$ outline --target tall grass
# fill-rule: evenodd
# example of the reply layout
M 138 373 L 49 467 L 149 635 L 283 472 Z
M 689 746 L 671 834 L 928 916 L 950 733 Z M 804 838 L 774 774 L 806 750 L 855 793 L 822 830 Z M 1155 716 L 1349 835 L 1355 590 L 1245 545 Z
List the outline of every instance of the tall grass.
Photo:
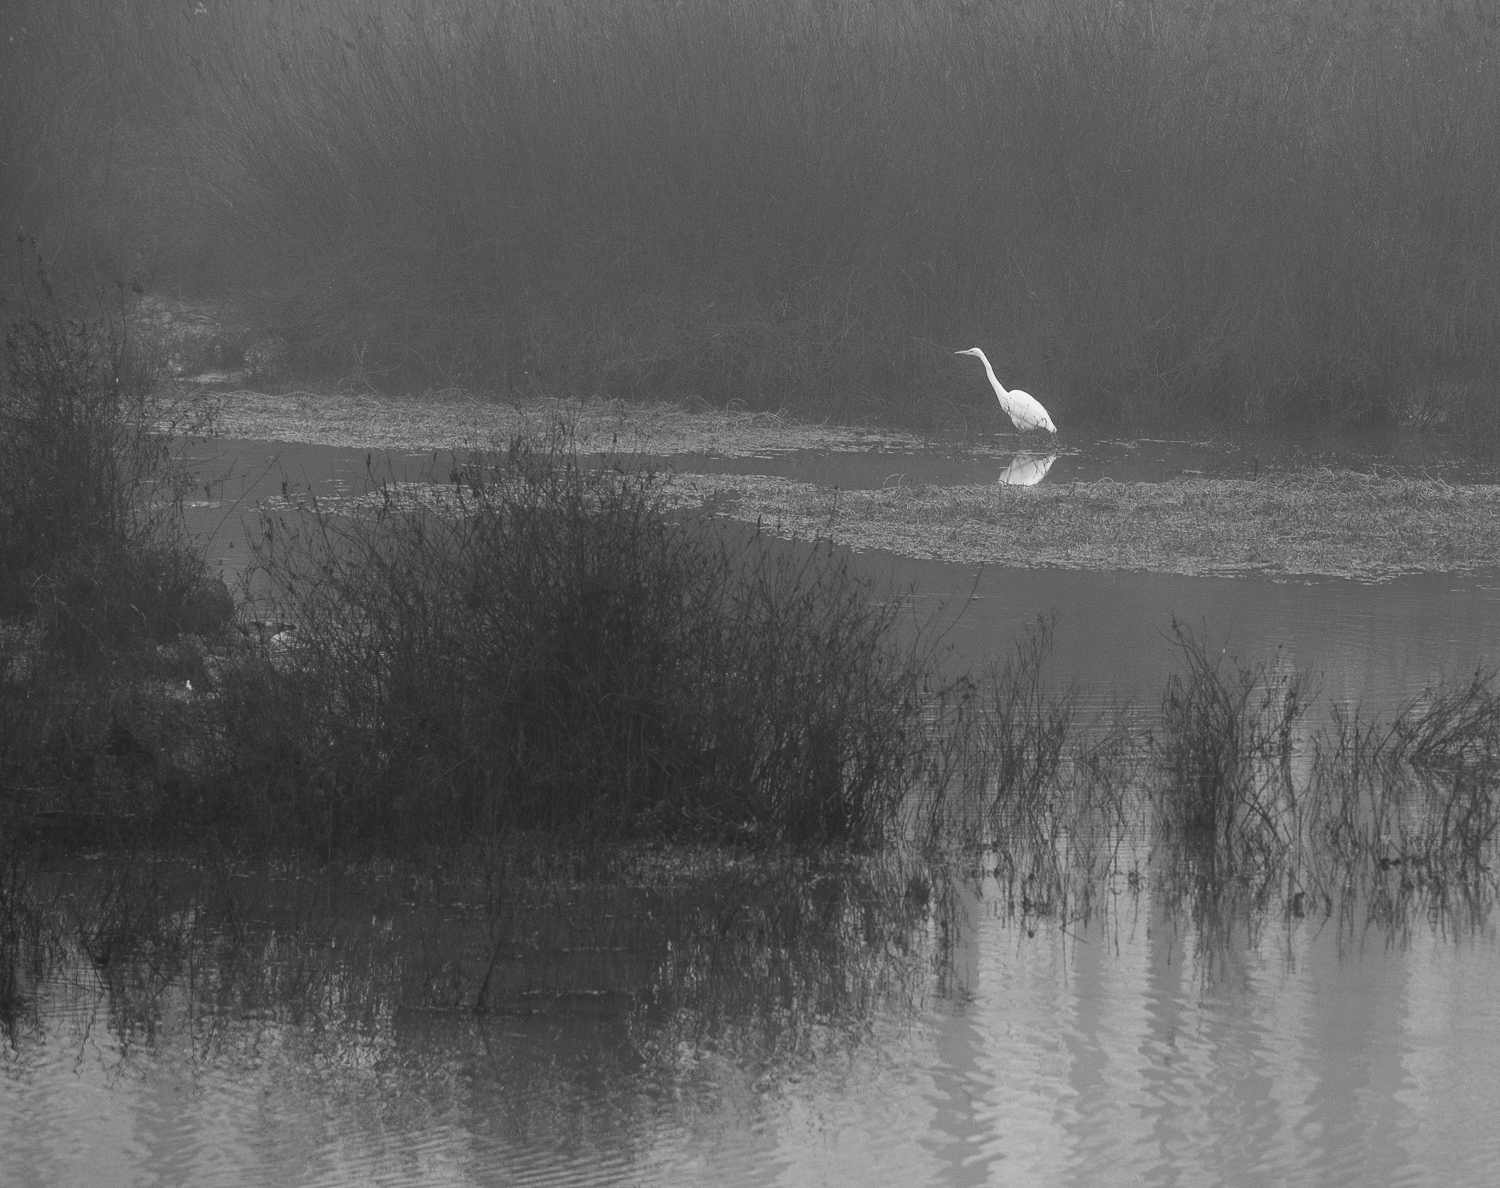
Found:
M 1275 854 L 1287 848 L 1287 820 L 1295 805 L 1295 790 L 1289 769 L 1294 735 L 1310 701 L 1307 676 L 1295 670 L 1279 674 L 1271 664 L 1244 665 L 1214 650 L 1175 618 L 1171 625 L 1172 643 L 1183 659 L 1183 671 L 1170 677 L 1162 704 L 1161 736 L 1156 741 L 1157 760 L 1163 779 L 1158 795 L 1163 825 L 1204 852 L 1227 860 L 1232 867 L 1245 857 Z
M 1057 799 L 1059 776 L 1074 729 L 1074 694 L 1052 695 L 1044 686 L 1045 665 L 1052 651 L 1054 622 L 1043 619 L 1017 639 L 1013 654 L 976 673 L 965 673 L 935 701 L 934 714 L 940 724 L 933 741 L 929 775 L 930 803 L 923 807 L 922 822 L 935 839 L 953 831 L 990 843 L 1015 833 L 1017 825 Z
M 1314 837 L 1337 856 L 1340 870 L 1377 873 L 1397 900 L 1425 896 L 1447 910 L 1457 901 L 1486 907 L 1484 891 L 1494 890 L 1495 844 L 1500 837 L 1500 720 L 1495 671 L 1480 669 L 1464 684 L 1440 687 L 1407 704 L 1391 723 L 1363 721 L 1356 715 L 1340 714 L 1331 733 L 1317 748 L 1310 799 Z
M 1175 620 L 1167 637 L 1181 664 L 1168 681 L 1156 716 L 1128 709 L 1080 728 L 1070 693 L 1049 691 L 1044 672 L 1051 630 L 1045 621 L 1021 638 L 1009 660 L 957 683 L 939 698 L 917 838 L 947 857 L 978 856 L 982 876 L 996 879 L 997 907 L 1029 929 L 1045 917 L 1067 924 L 1119 909 L 1119 897 L 1149 890 L 1167 910 L 1189 912 L 1208 933 L 1247 922 L 1254 928 L 1278 910 L 1289 919 L 1339 912 L 1339 928 L 1376 927 L 1394 936 L 1425 917 L 1442 928 L 1483 925 L 1500 894 L 1495 865 L 1500 837 L 1500 724 L 1495 672 L 1479 669 L 1466 681 L 1430 689 L 1383 721 L 1335 706 L 1327 722 L 1313 729 L 1306 719 L 1318 696 L 1309 675 L 1280 661 L 1240 662 Z
M 22 0 L 0 20 L 0 136 L 5 139 L 0 225 L 33 228 L 60 263 L 238 296 L 314 363 L 386 383 L 450 381 L 507 390 L 669 396 L 926 424 L 997 414 L 950 349 L 982 343 L 1009 382 L 1040 393 L 1061 422 L 1191 416 L 1243 421 L 1395 417 L 1412 424 L 1493 426 L 1499 340 L 1500 84 L 1493 64 L 1500 35 L 1482 5 L 1252 2 L 1177 0 L 991 5 L 743 0 L 704 5 L 389 0 L 366 5 Z

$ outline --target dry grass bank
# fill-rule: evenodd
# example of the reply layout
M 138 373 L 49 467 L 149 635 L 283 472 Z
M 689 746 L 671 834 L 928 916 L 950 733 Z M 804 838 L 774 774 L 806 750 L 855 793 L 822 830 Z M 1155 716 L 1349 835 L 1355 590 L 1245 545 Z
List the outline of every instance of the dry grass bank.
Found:
M 672 486 L 683 506 L 710 502 L 724 513 L 788 535 L 829 537 L 854 549 L 881 549 L 916 558 L 1022 566 L 1049 565 L 1097 569 L 1140 569 L 1188 575 L 1259 573 L 1381 579 L 1412 572 L 1449 572 L 1500 566 L 1500 486 L 1453 486 L 1437 481 L 1373 477 L 1353 472 L 1316 471 L 1251 479 L 1178 479 L 1162 483 L 1095 482 L 1031 487 L 910 487 L 841 491 L 765 476 L 676 476 Z
M 1455 572 L 1500 566 L 1500 487 L 1374 475 L 1348 470 L 1311 469 L 1267 474 L 1256 479 L 1180 478 L 1166 482 L 1043 483 L 1037 486 L 897 486 L 876 490 L 839 490 L 773 476 L 676 474 L 662 494 L 678 508 L 708 507 L 785 536 L 826 537 L 856 550 L 884 550 L 915 558 L 1005 565 L 1147 570 L 1188 575 L 1254 573 L 1382 579 L 1413 572 Z M 504 403 L 447 391 L 416 398 L 239 391 L 205 395 L 205 411 L 220 435 L 374 449 L 440 450 L 478 448 L 562 422 L 584 451 L 747 457 L 766 451 L 916 449 L 924 443 L 912 435 L 799 422 L 787 417 L 651 402 L 533 400 Z
M 715 409 L 702 404 L 539 398 L 510 402 L 480 398 L 462 390 L 452 389 L 411 396 L 294 391 L 274 393 L 245 390 L 204 393 L 197 402 L 218 437 L 297 442 L 351 448 L 406 450 L 487 449 L 521 435 L 544 433 L 560 423 L 568 426 L 571 439 L 581 451 L 624 452 L 666 456 L 696 453 L 743 457 L 771 450 L 812 449 L 830 450 L 909 449 L 920 447 L 922 440 L 909 434 L 827 424 L 810 424 L 774 413 Z

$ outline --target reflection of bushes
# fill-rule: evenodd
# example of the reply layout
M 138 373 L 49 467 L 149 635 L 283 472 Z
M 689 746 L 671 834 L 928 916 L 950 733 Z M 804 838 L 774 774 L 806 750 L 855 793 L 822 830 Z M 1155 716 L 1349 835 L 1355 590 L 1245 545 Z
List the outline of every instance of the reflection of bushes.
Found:
M 930 904 L 909 889 L 927 874 L 880 857 L 778 852 L 748 856 L 719 849 L 614 847 L 583 869 L 552 851 L 515 841 L 450 849 L 442 866 L 321 867 L 279 860 L 266 869 L 248 869 L 212 846 L 190 860 L 116 854 L 58 873 L 30 867 L 0 882 L 0 1026 L 14 1026 L 34 1011 L 40 989 L 69 982 L 107 1007 L 110 1028 L 123 1038 L 157 1036 L 190 1019 L 201 1051 L 242 1029 L 300 1023 L 342 1045 L 356 1032 L 388 1044 L 431 1041 L 430 1023 L 460 1025 L 466 1050 L 477 1028 L 503 1030 L 505 1042 L 549 1051 L 558 1027 L 585 1026 L 652 1064 L 675 1062 L 691 1043 L 739 1054 L 765 1066 L 794 1063 L 814 1055 L 818 1039 L 858 1038 L 874 1017 L 917 1000 L 934 958 Z
M 391 491 L 375 513 L 340 519 L 319 511 L 273 522 L 262 560 L 292 642 L 274 665 L 235 669 L 222 693 L 226 806 L 291 836 L 398 845 L 519 827 L 725 838 L 871 841 L 880 836 L 913 783 L 924 740 L 919 662 L 894 639 L 898 610 L 877 600 L 826 547 L 782 549 L 754 534 L 665 520 L 656 510 L 652 477 L 583 468 L 561 444 L 519 441 L 504 455 L 476 458 L 454 474 L 443 507 L 404 503 Z

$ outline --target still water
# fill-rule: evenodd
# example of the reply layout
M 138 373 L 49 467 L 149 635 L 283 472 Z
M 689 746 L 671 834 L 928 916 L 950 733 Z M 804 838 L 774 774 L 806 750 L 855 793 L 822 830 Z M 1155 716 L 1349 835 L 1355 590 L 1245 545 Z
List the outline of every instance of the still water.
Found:
M 463 1012 L 339 1013 L 335 987 L 317 1019 L 280 1018 L 274 1010 L 205 1009 L 179 982 L 149 1004 L 82 971 L 54 988 L 36 1027 L 24 1027 L 6 1044 L 0 1088 L 6 1184 L 71 1184 L 1084 1185 L 1131 1183 L 1266 1185 L 1490 1185 L 1500 1150 L 1493 1106 L 1500 1079 L 1500 967 L 1493 934 L 1454 937 L 1420 925 L 1394 942 L 1319 920 L 1217 923 L 1208 931 L 1145 898 L 1122 897 L 1102 924 L 1023 928 L 998 918 L 995 882 L 963 882 L 944 970 L 912 986 L 914 998 L 813 1021 L 799 1042 L 747 1039 L 732 1012 L 706 1029 L 680 1031 L 616 998 L 575 1006 L 554 998 L 535 1009 L 476 1019 Z
M 229 976 L 214 961 L 184 962 L 132 984 L 78 959 L 37 988 L 36 1009 L 0 1043 L 0 1184 L 779 1185 L 1483 1185 L 1500 1176 L 1500 949 L 1490 917 L 1436 912 L 1379 924 L 1369 915 L 1237 908 L 1208 914 L 1163 899 L 1147 880 L 1111 884 L 1090 918 L 1018 918 L 983 860 L 954 880 L 946 908 L 898 945 L 876 946 L 841 991 L 800 999 L 747 960 L 738 994 L 704 1012 L 658 993 L 668 951 L 646 955 L 622 987 L 564 953 L 492 1013 L 413 1006 L 399 996 L 359 995 L 361 958 L 323 982 L 319 1000 L 296 1010 L 272 997 L 222 992 Z M 1152 703 L 1177 661 L 1166 635 L 1173 616 L 1247 661 L 1282 655 L 1316 675 L 1324 699 L 1387 714 L 1432 683 L 1500 660 L 1500 578 L 1411 577 L 1384 583 L 1169 577 L 1142 573 L 982 570 L 871 554 L 858 563 L 949 623 L 942 644 L 957 662 L 1003 656 L 1038 614 L 1057 616 L 1050 681 L 1079 686 L 1099 706 L 1119 697 Z M 358 489 L 371 466 L 420 472 L 430 455 L 368 460 L 364 453 L 258 443 L 214 443 L 226 469 L 192 510 L 209 552 L 232 575 L 244 567 L 258 502 L 297 492 Z M 378 945 L 391 971 L 430 966 L 435 942 L 467 909 L 374 897 L 351 906 L 345 946 Z M 860 456 L 830 481 L 878 485 L 893 474 L 954 475 L 950 482 L 994 481 L 1008 459 Z M 1245 466 L 1248 459 L 1179 444 L 1157 451 L 1175 471 Z M 697 462 L 821 476 L 842 465 L 825 457 Z M 1056 461 L 1045 481 L 1107 465 L 1105 451 Z M 1153 447 L 1117 447 L 1122 467 Z M 780 994 L 784 1017 L 761 1007 Z
M 1460 680 L 1500 661 L 1500 575 L 1412 575 L 1374 584 L 1338 579 L 1199 578 L 1147 573 L 1000 569 L 871 557 L 866 564 L 901 589 L 914 589 L 919 613 L 930 613 L 946 626 L 945 641 L 957 662 L 980 656 L 1003 655 L 1017 634 L 1040 617 L 1055 617 L 1055 646 L 1050 673 L 1056 686 L 1074 685 L 1085 694 L 1084 701 L 1103 704 L 1115 698 L 1152 703 L 1181 662 L 1169 639 L 1173 618 L 1242 664 L 1279 659 L 1311 673 L 1326 705 L 1357 706 L 1387 717 L 1434 682 Z

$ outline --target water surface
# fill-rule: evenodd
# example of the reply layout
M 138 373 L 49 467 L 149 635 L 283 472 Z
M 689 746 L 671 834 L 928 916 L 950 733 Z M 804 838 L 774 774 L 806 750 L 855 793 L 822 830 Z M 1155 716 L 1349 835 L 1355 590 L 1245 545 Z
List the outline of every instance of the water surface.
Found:
M 891 1001 L 804 1021 L 798 1037 L 756 1030 L 753 1009 L 729 1010 L 695 1030 L 635 1009 L 628 997 L 577 1003 L 551 999 L 484 1019 L 459 1012 L 354 1009 L 356 994 L 333 985 L 300 1023 L 274 1004 L 245 1010 L 171 983 L 146 1006 L 140 993 L 80 968 L 51 987 L 37 1026 L 23 1026 L 2 1051 L 0 1090 L 8 1184 L 234 1184 L 911 1185 L 1174 1183 L 1249 1185 L 1491 1184 L 1500 1144 L 1491 1116 L 1500 1081 L 1500 964 L 1493 934 L 1446 936 L 1422 925 L 1395 937 L 1321 919 L 1196 922 L 1175 907 L 1124 892 L 1092 925 L 1007 920 L 1000 887 L 991 879 L 963 882 L 934 972 L 913 981 L 909 1006 Z

